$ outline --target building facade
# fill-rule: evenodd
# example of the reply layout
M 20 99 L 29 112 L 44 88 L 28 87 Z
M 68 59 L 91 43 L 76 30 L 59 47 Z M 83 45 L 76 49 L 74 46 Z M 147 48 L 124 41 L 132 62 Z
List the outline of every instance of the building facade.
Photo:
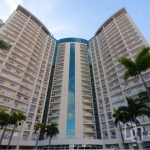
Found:
M 19 123 L 12 138 L 11 145 L 12 148 L 34 148 L 36 139 L 38 133 L 34 134 L 34 128 L 37 122 L 42 122 L 48 125 L 55 121 L 58 125 L 60 134 L 53 138 L 51 148 L 56 149 L 73 149 L 82 148 L 99 149 L 106 148 L 106 149 L 123 147 L 119 129 L 114 126 L 113 119 L 113 108 L 126 105 L 125 97 L 136 97 L 139 92 L 145 90 L 139 77 L 131 78 L 125 82 L 123 76 L 125 69 L 118 63 L 118 59 L 122 57 L 130 58 L 133 60 L 142 47 L 149 45 L 124 8 L 118 11 L 105 22 L 96 32 L 93 38 L 89 40 L 78 38 L 68 38 L 57 40 L 53 38 L 47 28 L 31 13 L 21 6 L 19 6 L 8 19 L 0 30 L 0 39 L 12 44 L 12 48 L 8 51 L 1 50 L 0 63 L 0 109 L 7 109 L 10 113 L 20 110 L 27 116 L 27 120 Z M 150 146 L 150 139 L 146 133 L 150 128 L 150 120 L 146 117 L 137 118 L 145 130 L 143 139 L 145 148 Z M 7 145 L 13 126 L 8 124 L 2 144 L 3 146 Z M 44 139 L 42 135 L 37 147 L 46 149 L 48 145 L 48 139 Z M 125 140 L 126 149 L 137 148 L 137 144 L 130 140 Z M 150 80 L 149 71 L 143 72 L 143 77 L 149 86 Z M 122 123 L 123 133 L 129 137 L 130 132 L 127 128 L 127 134 Z

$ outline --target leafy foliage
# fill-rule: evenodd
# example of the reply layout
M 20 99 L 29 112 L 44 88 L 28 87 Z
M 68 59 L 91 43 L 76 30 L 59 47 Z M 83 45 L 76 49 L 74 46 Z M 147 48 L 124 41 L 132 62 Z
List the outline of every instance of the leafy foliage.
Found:
M 119 109 L 119 111 L 124 112 L 124 115 L 126 119 L 126 122 L 133 122 L 137 124 L 139 124 L 139 121 L 137 119 L 138 116 L 148 116 L 149 118 L 150 114 L 150 107 L 143 102 L 140 98 L 128 98 L 127 96 L 126 101 L 127 99 L 127 106 L 121 106 Z
M 46 131 L 45 129 L 46 135 L 46 137 L 50 137 L 51 138 L 59 133 L 59 131 L 57 127 L 57 123 L 53 123 L 53 121 L 51 124 L 46 126 Z
M 12 125 L 13 123 L 16 127 L 17 126 L 17 122 L 20 121 L 24 120 L 25 122 L 26 118 L 27 117 L 23 114 L 24 113 L 18 110 L 17 113 L 15 112 L 14 111 L 10 117 L 10 121 Z
M 137 55 L 135 59 L 135 61 L 130 60 L 132 59 L 124 58 L 124 57 L 119 59 L 118 61 L 127 69 L 124 75 L 124 79 L 126 80 L 130 77 L 133 77 L 137 75 L 143 71 L 145 71 L 150 68 L 150 47 L 144 47 Z
M 4 41 L 2 40 L 0 40 L 0 49 L 7 50 L 9 50 L 12 46 Z

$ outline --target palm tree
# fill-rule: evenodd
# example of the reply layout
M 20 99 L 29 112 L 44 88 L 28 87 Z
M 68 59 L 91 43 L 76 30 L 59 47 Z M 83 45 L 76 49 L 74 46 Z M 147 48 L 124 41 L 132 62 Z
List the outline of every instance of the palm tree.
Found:
M 125 124 L 127 121 L 128 123 L 128 120 L 124 112 L 124 110 L 123 112 L 120 108 L 116 109 L 114 107 L 114 112 L 113 116 L 115 119 L 114 123 L 117 128 L 117 125 L 119 125 L 121 136 L 123 144 L 124 149 L 125 149 L 124 136 L 123 138 L 122 129 L 120 123 L 121 122 Z
M 118 61 L 122 64 L 123 64 L 126 69 L 127 69 L 125 73 L 124 74 L 124 79 L 126 80 L 130 77 L 140 76 L 141 79 L 144 86 L 146 90 L 146 92 L 148 96 L 148 97 L 150 101 L 150 91 L 147 86 L 145 80 L 143 78 L 141 73 L 144 71 L 145 71 L 150 68 L 150 47 L 144 47 L 137 55 L 135 59 L 135 61 L 130 60 L 132 59 L 124 58 L 124 57 L 119 59 Z
M 23 114 L 24 113 L 18 110 L 17 114 L 16 112 L 13 112 L 11 116 L 10 117 L 10 123 L 14 125 L 14 128 L 13 129 L 10 137 L 9 140 L 7 147 L 7 150 L 9 149 L 10 142 L 11 142 L 14 131 L 18 124 L 18 120 L 19 121 L 25 120 L 24 121 L 26 120 L 26 116 Z
M 150 107 L 143 102 L 140 98 L 127 98 L 129 97 L 126 98 L 127 102 L 127 106 L 122 106 L 119 108 L 121 112 L 122 111 L 127 112 L 128 120 L 129 120 L 131 124 L 131 126 L 134 122 L 137 127 L 139 124 L 139 122 L 137 118 L 139 116 L 148 116 L 149 118 L 150 114 Z M 142 143 L 141 134 L 140 129 L 139 131 L 138 129 L 138 134 L 140 138 L 140 139 Z M 135 137 L 135 133 L 133 129 L 133 133 Z
M 36 124 L 35 131 L 36 134 L 38 130 L 39 131 L 38 136 L 36 142 L 36 148 L 37 150 L 37 146 L 39 139 L 40 131 L 43 130 L 44 132 L 45 128 L 45 125 L 42 123 L 39 122 Z
M 50 150 L 50 146 L 52 137 L 60 133 L 59 132 L 59 131 L 57 127 L 57 123 L 52 122 L 51 124 L 46 126 L 46 131 L 45 129 L 46 134 L 46 138 L 49 137 L 49 148 Z
M 7 50 L 9 50 L 11 47 L 11 45 L 2 40 L 0 40 L 0 49 Z
M 3 139 L 3 138 L 6 128 L 10 121 L 10 117 L 9 114 L 8 114 L 6 109 L 4 109 L 0 111 L 0 123 L 1 129 L 0 127 L 1 130 L 4 129 L 1 136 L 0 141 L 0 147 Z

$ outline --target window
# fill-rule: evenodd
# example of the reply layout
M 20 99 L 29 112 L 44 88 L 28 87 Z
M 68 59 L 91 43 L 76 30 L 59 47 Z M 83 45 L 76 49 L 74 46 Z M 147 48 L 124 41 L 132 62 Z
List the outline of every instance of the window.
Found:
M 11 83 L 10 86 L 12 87 L 16 87 L 14 86 L 16 85 Z
M 139 82 L 139 80 L 135 80 L 134 83 L 134 84 L 138 84 Z
M 144 79 L 146 80 L 150 79 L 150 76 L 148 75 L 149 76 L 145 76 Z
M 18 74 L 20 74 L 20 72 L 18 71 L 15 72 Z
M 126 92 L 128 94 L 126 95 L 131 95 L 131 90 L 130 90 Z
M 143 91 L 143 88 L 141 87 L 140 87 L 136 88 L 136 89 L 138 93 Z
M 2 73 L 3 78 L 4 77 L 8 77 L 8 74 Z
M 5 82 L 6 81 L 0 80 L 0 84 L 4 84 Z
M 124 87 L 126 88 L 130 85 L 127 83 L 123 85 L 125 86 Z
M 4 103 L 9 103 L 9 100 L 8 99 L 4 99 L 3 102 Z
M 10 61 L 9 62 L 9 63 L 14 64 L 14 62 Z
M 16 81 L 18 80 L 16 77 L 12 78 Z
M 11 68 L 10 67 L 6 67 L 7 70 L 11 70 Z
M 28 98 L 24 97 L 24 100 L 28 100 Z
M 19 65 L 16 66 L 19 68 L 23 68 L 23 66 Z

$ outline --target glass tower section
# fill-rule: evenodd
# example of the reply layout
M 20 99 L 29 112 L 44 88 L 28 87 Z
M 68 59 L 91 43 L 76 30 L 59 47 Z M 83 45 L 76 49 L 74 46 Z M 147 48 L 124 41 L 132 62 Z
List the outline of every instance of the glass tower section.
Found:
M 70 43 L 70 57 L 69 72 L 69 76 L 68 91 L 68 97 L 67 112 L 67 122 L 66 137 L 69 138 L 74 138 L 75 136 L 75 43 Z

